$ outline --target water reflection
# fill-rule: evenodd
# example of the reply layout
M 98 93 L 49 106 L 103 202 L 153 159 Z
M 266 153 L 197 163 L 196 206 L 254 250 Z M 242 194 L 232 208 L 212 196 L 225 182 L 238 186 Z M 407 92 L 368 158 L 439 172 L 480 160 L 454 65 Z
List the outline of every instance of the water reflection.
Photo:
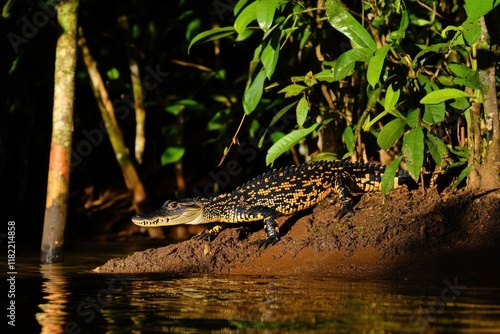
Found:
M 163 274 L 125 275 L 106 275 L 89 273 L 86 269 L 94 267 L 80 257 L 81 265 L 55 264 L 32 267 L 30 274 L 20 279 L 18 305 L 38 305 L 36 309 L 24 309 L 18 314 L 30 314 L 31 320 L 35 317 L 40 327 L 21 331 L 28 333 L 161 333 L 334 333 L 360 332 L 389 333 L 427 333 L 431 332 L 492 333 L 500 329 L 500 287 L 477 285 L 451 277 L 435 282 L 373 281 L 348 281 L 329 278 L 222 276 L 175 276 Z
M 42 291 L 44 295 L 42 303 L 38 305 L 42 312 L 39 312 L 35 315 L 38 322 L 42 328 L 41 333 L 63 333 L 68 313 L 66 311 L 68 301 L 67 282 L 63 266 L 60 264 L 42 264 L 40 267 L 40 272 L 44 280 L 42 284 Z

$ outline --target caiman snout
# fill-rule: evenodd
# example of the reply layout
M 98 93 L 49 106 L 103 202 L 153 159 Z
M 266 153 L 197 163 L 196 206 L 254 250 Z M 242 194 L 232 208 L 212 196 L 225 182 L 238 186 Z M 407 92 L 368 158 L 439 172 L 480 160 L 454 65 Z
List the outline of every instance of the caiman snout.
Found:
M 170 226 L 182 224 L 196 224 L 203 223 L 203 207 L 201 202 L 196 199 L 183 199 L 185 200 L 173 201 L 166 201 L 161 208 L 153 212 L 145 214 L 137 214 L 132 217 L 132 222 L 137 225 L 146 227 L 163 226 Z

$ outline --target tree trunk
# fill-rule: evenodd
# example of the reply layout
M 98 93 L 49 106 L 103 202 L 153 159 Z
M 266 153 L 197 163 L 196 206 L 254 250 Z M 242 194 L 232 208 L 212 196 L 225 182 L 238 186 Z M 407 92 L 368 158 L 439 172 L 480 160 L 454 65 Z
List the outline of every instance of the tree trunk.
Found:
M 41 263 L 53 263 L 62 261 L 64 237 L 64 233 L 66 222 L 70 175 L 70 163 L 73 123 L 74 77 L 76 62 L 76 40 L 78 0 L 61 1 L 57 7 L 57 19 L 62 31 L 57 43 L 56 50 L 54 94 L 53 119 L 53 124 L 49 166 L 46 204 L 41 249 Z
M 490 44 L 490 39 L 484 18 L 481 18 L 482 32 L 477 45 L 481 46 L 478 51 L 478 72 L 483 102 L 482 103 L 486 128 L 485 133 L 481 133 L 480 123 L 478 121 L 482 119 L 481 110 L 481 104 L 473 103 L 471 109 L 472 129 L 472 161 L 474 166 L 469 179 L 469 187 L 485 190 L 500 188 L 500 112 L 498 106 L 495 76 L 495 58 L 489 49 Z M 488 49 L 484 49 L 486 45 Z

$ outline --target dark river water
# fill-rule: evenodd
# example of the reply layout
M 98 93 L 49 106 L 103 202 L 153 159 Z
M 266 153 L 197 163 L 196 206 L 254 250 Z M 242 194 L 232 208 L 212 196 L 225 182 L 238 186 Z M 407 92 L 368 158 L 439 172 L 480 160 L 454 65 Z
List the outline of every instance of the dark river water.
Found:
M 15 327 L 9 324 L 9 310 L 5 308 L 3 333 L 500 333 L 500 284 L 473 282 L 450 276 L 434 281 L 390 280 L 379 281 L 343 280 L 327 277 L 215 276 L 211 275 L 181 276 L 161 274 L 116 275 L 94 274 L 89 271 L 112 257 L 124 256 L 138 250 L 145 249 L 152 245 L 133 246 L 121 244 L 103 245 L 86 245 L 76 247 L 67 253 L 63 264 L 39 265 L 36 251 L 27 255 L 19 254 L 16 259 L 15 296 L 6 302 L 15 301 Z M 8 282 L 2 294 L 6 295 L 12 285 Z

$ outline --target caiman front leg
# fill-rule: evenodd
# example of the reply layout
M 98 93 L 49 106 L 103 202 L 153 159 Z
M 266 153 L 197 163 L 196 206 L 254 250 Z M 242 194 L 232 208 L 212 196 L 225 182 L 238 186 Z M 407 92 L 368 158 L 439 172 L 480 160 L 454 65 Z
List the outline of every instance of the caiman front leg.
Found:
M 254 218 L 262 219 L 264 223 L 264 229 L 268 238 L 251 243 L 251 245 L 256 245 L 260 248 L 266 248 L 271 245 L 274 245 L 279 239 L 279 228 L 276 222 L 276 214 L 275 210 L 265 207 L 254 207 L 249 210 Z
M 220 225 L 217 225 L 200 233 L 192 237 L 193 240 L 202 240 L 211 241 L 215 239 L 220 232 L 224 227 Z

